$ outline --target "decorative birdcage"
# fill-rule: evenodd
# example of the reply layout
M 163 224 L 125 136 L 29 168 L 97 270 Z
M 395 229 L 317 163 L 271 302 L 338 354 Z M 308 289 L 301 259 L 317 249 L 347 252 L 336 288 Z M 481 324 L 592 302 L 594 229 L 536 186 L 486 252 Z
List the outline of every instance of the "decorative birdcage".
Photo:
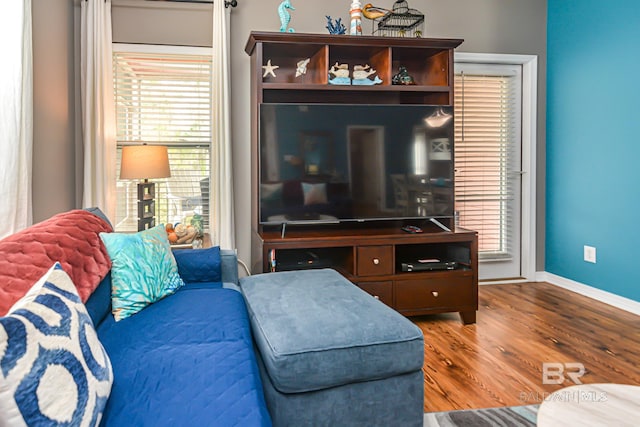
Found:
M 372 34 L 376 36 L 399 37 L 422 37 L 424 29 L 424 14 L 417 10 L 409 8 L 407 0 L 397 0 L 393 6 L 392 11 L 379 18 L 374 20 Z

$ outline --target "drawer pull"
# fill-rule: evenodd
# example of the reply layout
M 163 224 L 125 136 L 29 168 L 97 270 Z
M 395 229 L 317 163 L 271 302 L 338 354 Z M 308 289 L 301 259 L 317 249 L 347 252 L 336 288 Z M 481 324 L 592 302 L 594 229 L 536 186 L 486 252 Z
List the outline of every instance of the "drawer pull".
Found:
M 377 258 L 373 258 L 373 263 L 374 265 L 378 265 L 380 264 L 380 260 Z
M 433 296 L 437 298 L 439 295 L 440 294 L 436 291 L 433 291 L 431 292 Z
M 378 300 L 380 299 L 378 295 L 374 295 L 373 297 Z

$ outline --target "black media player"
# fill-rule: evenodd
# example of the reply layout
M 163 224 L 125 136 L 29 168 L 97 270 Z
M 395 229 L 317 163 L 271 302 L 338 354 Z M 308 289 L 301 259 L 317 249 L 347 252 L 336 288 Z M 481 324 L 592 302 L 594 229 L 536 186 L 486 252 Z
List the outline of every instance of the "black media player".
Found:
M 417 260 L 409 262 L 401 262 L 401 270 L 404 272 L 428 271 L 447 270 L 452 270 L 458 267 L 457 262 L 453 261 L 443 261 L 436 259 L 428 259 L 424 260 Z

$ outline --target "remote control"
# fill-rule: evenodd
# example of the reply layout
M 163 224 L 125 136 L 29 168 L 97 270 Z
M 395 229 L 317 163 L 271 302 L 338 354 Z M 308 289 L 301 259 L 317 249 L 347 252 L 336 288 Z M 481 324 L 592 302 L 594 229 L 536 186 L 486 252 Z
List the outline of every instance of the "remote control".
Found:
M 417 233 L 422 233 L 423 231 L 420 227 L 409 225 L 405 226 L 403 226 L 402 229 L 403 231 L 414 234 Z

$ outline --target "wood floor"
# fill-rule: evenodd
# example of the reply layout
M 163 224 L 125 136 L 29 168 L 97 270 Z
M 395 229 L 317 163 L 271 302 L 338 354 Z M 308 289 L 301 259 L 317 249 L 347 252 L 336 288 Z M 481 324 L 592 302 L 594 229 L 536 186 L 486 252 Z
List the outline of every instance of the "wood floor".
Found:
M 580 379 L 583 384 L 609 382 L 640 385 L 640 317 L 569 291 L 544 283 L 526 283 L 480 286 L 477 324 L 463 326 L 457 313 L 411 318 L 423 331 L 425 338 L 424 390 L 425 394 L 424 411 L 429 412 L 476 408 L 537 404 L 554 391 L 575 384 L 567 377 L 563 385 L 543 384 L 543 363 L 583 363 L 586 372 Z M 577 368 L 569 368 L 566 373 L 577 372 Z

